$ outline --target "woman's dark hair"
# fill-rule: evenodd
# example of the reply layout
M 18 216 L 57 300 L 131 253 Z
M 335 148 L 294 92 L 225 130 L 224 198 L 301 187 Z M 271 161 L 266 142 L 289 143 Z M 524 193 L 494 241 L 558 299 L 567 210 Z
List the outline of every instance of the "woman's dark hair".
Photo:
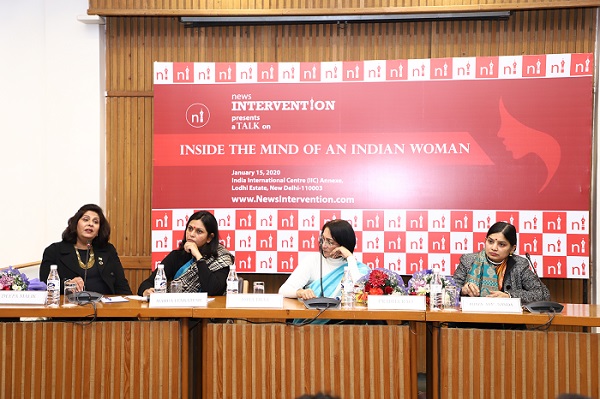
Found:
M 195 220 L 199 220 L 203 223 L 209 238 L 212 234 L 212 240 L 198 249 L 203 256 L 212 256 L 217 257 L 218 255 L 219 238 L 218 227 L 218 223 L 214 215 L 207 211 L 199 211 L 192 214 L 186 224 L 185 230 L 183 234 L 183 238 L 179 246 L 179 250 L 183 250 L 186 240 L 186 232 L 191 221 Z
M 325 228 L 329 228 L 332 238 L 340 245 L 344 247 L 353 253 L 356 245 L 356 236 L 354 231 L 350 223 L 345 220 L 340 219 L 336 219 L 328 222 L 323 225 L 321 232 L 322 237 Z
M 109 241 L 111 228 L 107 220 L 104 215 L 103 211 L 97 204 L 85 204 L 68 220 L 68 224 L 62 235 L 62 240 L 75 245 L 77 241 L 77 225 L 79 221 L 87 211 L 95 212 L 99 217 L 99 229 L 98 234 L 92 241 L 92 245 L 98 247 L 104 247 Z
M 497 222 L 491 226 L 487 233 L 486 238 L 493 234 L 498 233 L 502 233 L 511 245 L 512 246 L 517 246 L 517 237 L 516 228 L 512 224 L 505 222 Z

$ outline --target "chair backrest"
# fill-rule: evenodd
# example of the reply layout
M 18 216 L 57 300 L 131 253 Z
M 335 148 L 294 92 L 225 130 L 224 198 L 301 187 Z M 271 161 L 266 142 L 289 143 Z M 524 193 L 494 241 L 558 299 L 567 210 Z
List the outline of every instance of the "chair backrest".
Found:
M 28 279 L 37 278 L 39 278 L 39 270 L 41 262 L 42 261 L 36 261 L 32 262 L 11 266 L 15 269 L 19 269 L 19 273 L 20 272 L 26 275 Z

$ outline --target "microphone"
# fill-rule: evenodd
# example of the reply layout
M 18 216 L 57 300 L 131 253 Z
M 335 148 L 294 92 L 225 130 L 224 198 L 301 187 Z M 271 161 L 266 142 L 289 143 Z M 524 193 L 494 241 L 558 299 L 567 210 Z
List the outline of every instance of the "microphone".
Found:
M 76 303 L 80 304 L 85 304 L 97 302 L 102 298 L 102 294 L 95 292 L 90 291 L 86 291 L 88 263 L 90 259 L 91 242 L 89 240 L 87 243 L 86 258 L 84 273 L 84 282 L 83 291 L 78 292 L 74 294 L 74 298 Z
M 561 313 L 563 309 L 563 305 L 557 302 L 551 301 L 534 301 L 522 306 L 526 309 L 531 313 Z M 531 259 L 530 253 L 525 253 L 525 257 L 526 257 L 533 272 L 538 281 L 543 284 L 538 274 L 535 266 Z
M 533 273 L 539 282 L 543 284 L 543 283 L 541 280 L 541 279 L 537 273 L 537 270 L 534 263 L 533 262 L 529 253 L 527 251 L 525 254 L 526 259 L 527 259 L 531 269 L 533 272 Z
M 531 268 L 536 276 L 538 276 L 536 268 L 533 262 L 532 262 L 530 254 L 527 252 L 526 254 L 525 252 L 525 257 L 526 257 L 529 263 Z
M 86 267 L 84 270 L 84 282 L 83 291 L 85 291 L 87 278 L 87 272 L 88 268 L 87 266 L 89 261 L 91 244 L 89 240 L 88 240 L 87 244 L 86 257 Z
M 322 235 L 319 239 L 319 246 L 320 258 L 319 256 L 320 264 L 320 282 L 321 292 L 320 297 L 304 300 L 304 303 L 307 308 L 326 309 L 335 307 L 339 305 L 340 300 L 335 298 L 330 298 L 324 297 L 323 281 L 322 268 L 322 260 L 324 256 L 323 251 L 323 240 Z
M 322 260 L 324 255 L 323 252 L 323 240 L 322 235 L 319 239 L 319 248 L 321 256 L 319 257 L 320 263 L 320 279 L 321 295 L 319 296 L 323 297 L 324 295 L 322 269 Z

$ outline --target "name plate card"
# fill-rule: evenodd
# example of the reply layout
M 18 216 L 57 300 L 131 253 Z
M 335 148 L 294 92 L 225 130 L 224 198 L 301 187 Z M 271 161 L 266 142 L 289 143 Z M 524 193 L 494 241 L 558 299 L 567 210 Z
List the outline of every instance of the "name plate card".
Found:
M 504 298 L 482 297 L 461 297 L 461 304 L 462 312 L 496 313 L 523 313 L 521 305 L 521 298 Z
M 279 294 L 231 294 L 226 296 L 226 308 L 270 308 L 283 309 L 283 296 Z
M 47 297 L 47 291 L 6 291 L 2 290 L 4 291 L 0 291 L 0 304 L 5 305 L 45 305 Z
M 402 310 L 421 311 L 426 310 L 426 296 L 418 295 L 369 295 L 367 305 L 369 310 Z
M 152 293 L 150 296 L 149 307 L 151 308 L 196 307 L 206 307 L 208 303 L 208 296 L 206 292 L 201 293 Z

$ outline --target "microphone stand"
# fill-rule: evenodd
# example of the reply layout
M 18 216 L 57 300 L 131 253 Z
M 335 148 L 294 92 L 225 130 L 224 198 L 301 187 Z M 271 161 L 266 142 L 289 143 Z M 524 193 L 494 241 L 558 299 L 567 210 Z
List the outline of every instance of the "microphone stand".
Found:
M 557 302 L 551 301 L 537 301 L 522 305 L 531 313 L 550 313 L 553 315 L 551 320 L 547 324 L 551 323 L 553 316 L 557 313 L 561 313 L 564 307 L 563 305 Z M 543 285 L 543 283 L 537 273 L 537 270 L 533 262 L 532 262 L 530 254 L 527 252 L 525 256 L 529 263 L 529 264 L 539 283 Z
M 305 305 L 307 308 L 326 309 L 337 307 L 340 303 L 340 299 L 324 297 L 323 281 L 322 277 L 322 260 L 324 256 L 321 248 L 320 255 L 320 279 L 321 295 L 320 297 L 304 300 Z
M 320 264 L 320 277 L 321 297 L 324 297 L 323 281 L 322 268 L 322 263 L 323 255 L 321 254 L 320 258 L 319 256 Z
M 90 249 L 91 245 L 89 241 L 88 241 L 87 245 L 86 256 L 86 264 L 85 262 L 86 267 L 84 270 L 84 280 L 83 291 L 86 291 L 87 273 L 90 254 Z
M 529 253 L 525 253 L 525 256 L 528 261 L 530 266 L 532 270 L 539 279 L 538 273 L 537 275 L 537 270 L 531 259 L 531 257 Z
M 85 266 L 84 271 L 84 280 L 83 291 L 75 293 L 74 297 L 76 302 L 81 305 L 86 304 L 98 302 L 102 298 L 102 294 L 95 292 L 90 291 L 86 291 L 87 276 L 88 264 L 90 257 L 90 252 L 91 244 L 88 240 L 87 247 L 87 253 Z

